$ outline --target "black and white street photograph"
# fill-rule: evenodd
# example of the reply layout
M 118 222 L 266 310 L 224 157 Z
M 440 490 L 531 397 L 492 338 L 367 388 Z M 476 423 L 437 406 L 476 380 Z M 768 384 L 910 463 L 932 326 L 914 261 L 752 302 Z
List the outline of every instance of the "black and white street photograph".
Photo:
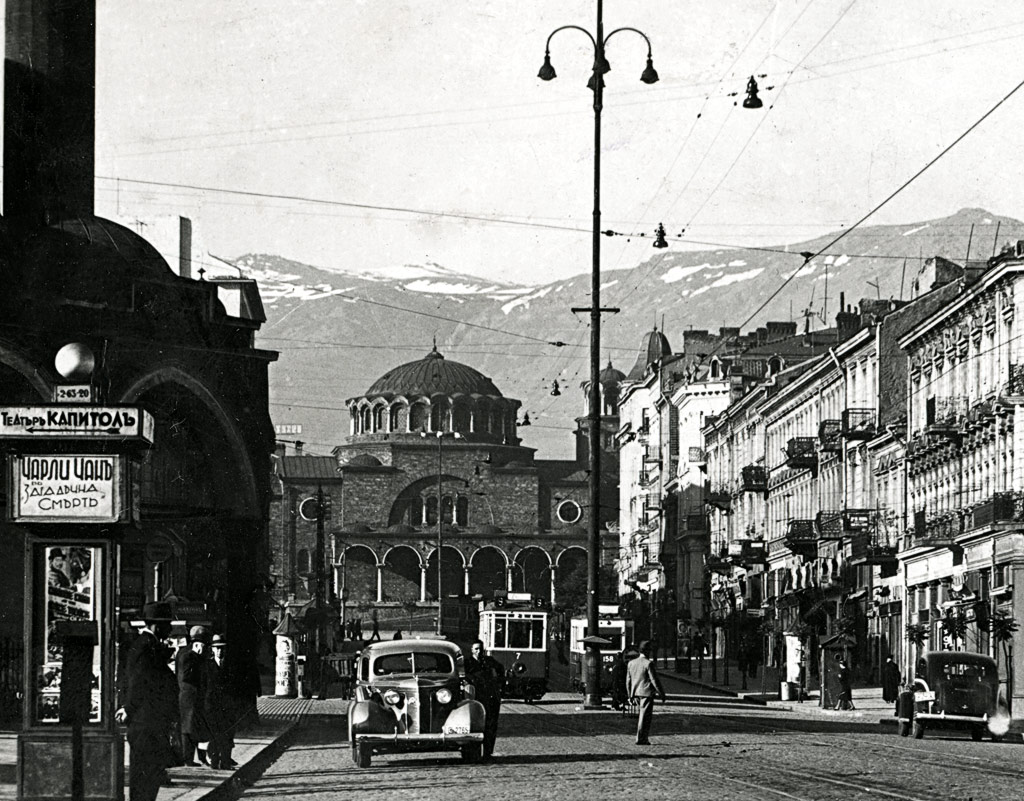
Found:
M 994 0 L 1 0 L 4 49 L 0 205 L 0 616 L 0 800 L 23 801 L 498 801 L 619 799 L 705 801 L 1008 801 L 1024 795 L 1024 585 L 1024 384 L 1024 182 L 1018 180 L 1024 125 L 1024 3 Z

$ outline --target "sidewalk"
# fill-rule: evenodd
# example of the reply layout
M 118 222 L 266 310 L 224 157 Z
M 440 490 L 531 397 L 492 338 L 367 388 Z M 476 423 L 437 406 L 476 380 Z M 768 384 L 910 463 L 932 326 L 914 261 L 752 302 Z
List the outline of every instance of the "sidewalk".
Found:
M 256 779 L 277 756 L 276 744 L 280 744 L 302 719 L 311 716 L 337 716 L 342 727 L 348 702 L 337 698 L 322 700 L 265 696 L 258 699 L 257 706 L 260 722 L 237 733 L 232 757 L 239 764 L 232 771 L 222 770 L 216 771 L 204 766 L 172 768 L 168 771 L 172 781 L 171 785 L 161 788 L 157 801 L 213 801 L 222 795 Z M 17 798 L 16 769 L 17 734 L 13 732 L 0 732 L 0 801 Z M 125 775 L 127 781 L 127 753 Z M 125 798 L 129 795 L 126 785 Z

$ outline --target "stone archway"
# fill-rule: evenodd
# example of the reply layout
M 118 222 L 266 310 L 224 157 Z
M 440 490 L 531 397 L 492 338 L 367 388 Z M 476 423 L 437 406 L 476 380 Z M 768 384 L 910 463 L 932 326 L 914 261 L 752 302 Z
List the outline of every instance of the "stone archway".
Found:
M 538 547 L 531 546 L 521 550 L 515 557 L 512 572 L 512 590 L 518 592 L 528 592 L 536 598 L 550 599 L 551 593 L 551 560 L 547 553 Z
M 398 601 L 415 600 L 420 598 L 420 582 L 422 561 L 417 550 L 408 545 L 397 545 L 389 550 L 383 559 L 382 582 L 382 601 Z
M 345 549 L 343 557 L 342 580 L 347 603 L 356 605 L 375 603 L 377 596 L 377 558 L 373 551 L 368 546 L 354 545 Z
M 479 594 L 486 600 L 493 598 L 495 590 L 505 590 L 507 586 L 507 558 L 501 550 L 494 546 L 483 546 L 472 555 L 469 573 L 469 595 Z
M 441 575 L 443 596 L 462 595 L 464 591 L 465 561 L 463 554 L 457 549 L 443 544 L 442 549 L 442 556 Z M 437 553 L 436 547 L 427 561 L 426 586 L 428 600 L 436 600 L 438 596 L 437 589 L 438 576 Z

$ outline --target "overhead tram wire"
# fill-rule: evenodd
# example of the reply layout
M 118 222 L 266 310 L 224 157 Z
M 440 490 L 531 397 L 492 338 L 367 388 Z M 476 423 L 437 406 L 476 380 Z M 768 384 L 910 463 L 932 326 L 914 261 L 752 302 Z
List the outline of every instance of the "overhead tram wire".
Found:
M 863 216 L 848 229 L 843 231 L 815 253 L 806 256 L 802 266 L 794 270 L 764 302 L 739 325 L 741 329 L 745 327 L 773 300 L 777 297 L 800 272 L 803 266 L 808 264 L 848 235 L 887 204 L 932 166 L 942 158 L 1024 86 L 1024 80 L 1022 80 L 993 106 L 941 151 L 895 190 Z M 720 342 L 707 356 L 713 355 L 722 347 Z

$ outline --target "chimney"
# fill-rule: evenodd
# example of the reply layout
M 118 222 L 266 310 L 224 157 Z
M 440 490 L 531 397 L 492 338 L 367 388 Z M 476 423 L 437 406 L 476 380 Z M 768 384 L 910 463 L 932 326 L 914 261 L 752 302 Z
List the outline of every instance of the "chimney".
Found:
M 179 266 L 178 275 L 184 278 L 192 278 L 191 264 L 192 244 L 192 224 L 190 219 L 185 217 L 179 217 Z
M 95 83 L 95 0 L 7 0 L 4 96 L 3 212 L 8 219 L 21 219 L 32 225 L 45 225 L 61 219 L 94 215 Z
M 304 442 L 300 440 L 296 440 L 294 443 L 294 450 L 296 456 L 302 456 L 303 452 Z

